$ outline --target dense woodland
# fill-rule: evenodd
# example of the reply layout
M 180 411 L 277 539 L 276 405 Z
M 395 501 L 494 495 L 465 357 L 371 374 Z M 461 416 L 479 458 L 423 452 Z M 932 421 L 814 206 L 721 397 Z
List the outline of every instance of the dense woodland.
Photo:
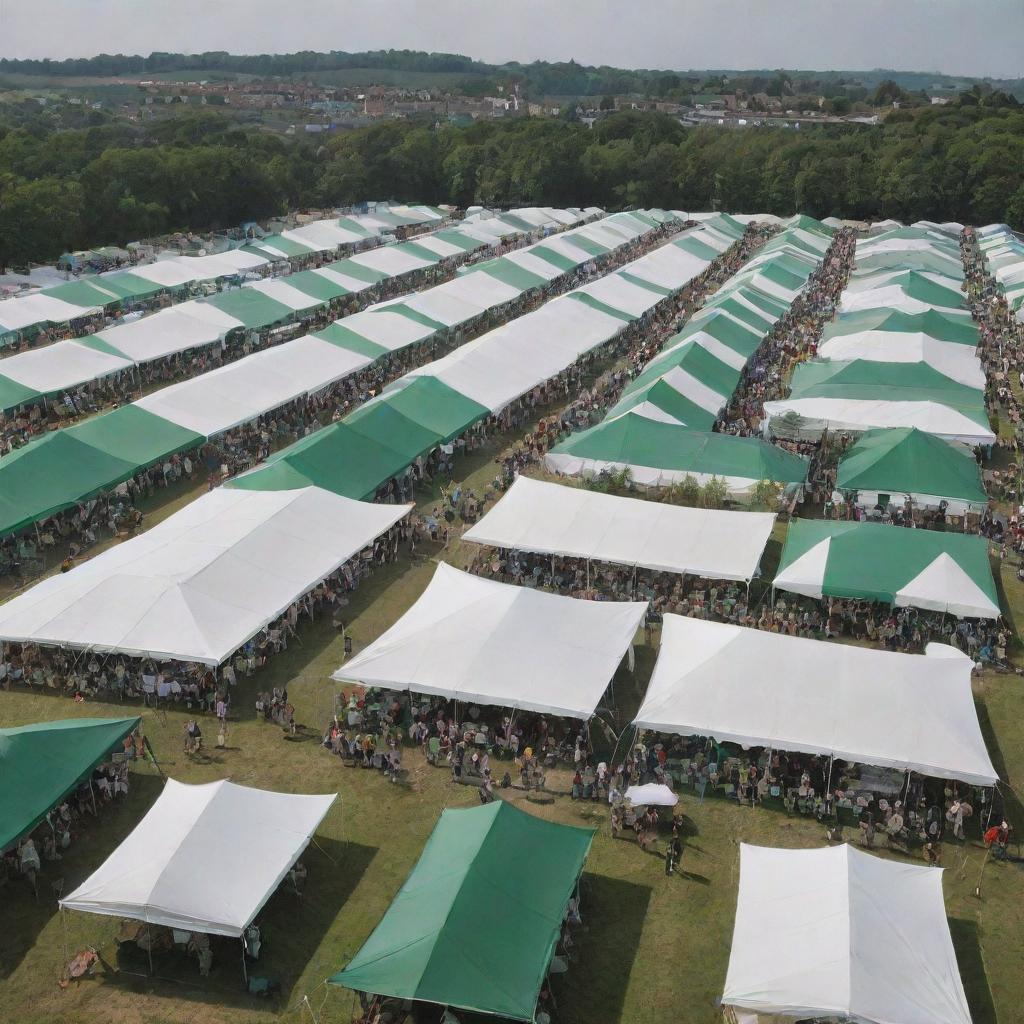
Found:
M 25 102 L 0 104 L 0 266 L 51 260 L 67 249 L 125 242 L 179 229 L 210 231 L 294 209 L 386 198 L 434 203 L 647 206 L 869 218 L 957 220 L 979 224 L 1002 220 L 1024 230 L 1024 111 L 1004 93 L 973 89 L 948 106 L 893 110 L 882 126 L 846 125 L 686 129 L 672 116 L 632 112 L 609 115 L 590 128 L 566 119 L 516 118 L 480 121 L 464 128 L 424 121 L 390 121 L 316 140 L 282 137 L 204 109 L 140 126 L 83 106 Z

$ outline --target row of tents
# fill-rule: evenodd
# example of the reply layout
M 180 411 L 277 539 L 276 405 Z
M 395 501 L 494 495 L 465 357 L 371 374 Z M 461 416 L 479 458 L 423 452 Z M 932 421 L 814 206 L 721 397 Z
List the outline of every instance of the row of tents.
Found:
M 995 280 L 998 289 L 1018 321 L 1024 323 L 1024 241 L 1005 224 L 993 224 L 978 230 L 979 246 L 987 270 Z
M 774 481 L 786 488 L 798 488 L 807 478 L 807 461 L 757 438 L 743 438 L 711 431 L 717 417 L 729 403 L 746 365 L 816 272 L 832 242 L 832 230 L 808 217 L 797 217 L 715 292 L 625 390 L 623 396 L 600 423 L 555 446 L 544 459 L 548 470 L 564 475 L 585 476 L 627 470 L 633 482 L 650 488 L 682 482 L 689 476 L 701 484 L 715 477 L 725 482 L 730 498 L 747 501 L 761 481 Z
M 448 216 L 443 210 L 429 207 L 397 208 L 318 221 L 224 252 L 192 256 L 171 256 L 132 266 L 131 270 L 117 270 L 89 276 L 0 301 L 0 346 L 22 333 L 30 334 L 54 326 L 64 326 L 105 310 L 144 300 L 162 291 L 177 292 L 198 284 L 223 282 L 281 259 L 284 247 L 296 250 L 288 255 L 310 254 L 359 244 L 394 232 L 397 227 L 442 223 Z M 289 243 L 275 247 L 274 240 Z
M 0 361 L 0 411 L 7 411 L 181 353 L 221 343 L 231 332 L 264 331 L 317 315 L 333 303 L 389 281 L 394 281 L 499 244 L 510 232 L 522 234 L 535 219 L 541 223 L 529 230 L 560 230 L 604 215 L 598 210 L 530 210 L 524 211 L 530 218 L 521 220 L 515 212 L 484 218 L 478 215 L 455 226 L 416 236 L 415 241 L 383 245 L 341 258 L 322 267 L 280 273 L 225 290 L 205 298 L 176 302 L 142 318 L 124 321 L 101 331 L 14 355 Z M 244 247 L 216 257 L 183 257 L 154 264 L 165 276 L 183 261 L 188 264 L 215 259 L 240 264 L 235 273 L 259 263 L 265 270 L 272 256 L 255 253 Z M 182 285 L 170 293 L 171 300 L 184 296 L 182 288 L 196 281 L 196 274 L 213 272 L 212 265 L 204 271 L 189 266 L 181 269 Z M 306 226 L 335 227 L 333 220 Z
M 818 439 L 825 431 L 855 432 L 886 428 L 913 428 L 970 446 L 991 445 L 995 440 L 985 404 L 985 378 L 977 351 L 980 338 L 965 297 L 958 237 L 937 229 L 899 228 L 857 242 L 853 272 L 841 297 L 835 321 L 825 329 L 816 359 L 796 367 L 788 397 L 765 404 L 765 430 L 773 436 Z
M 427 343 L 444 332 L 484 316 L 592 259 L 595 250 L 605 254 L 654 229 L 661 219 L 630 214 L 604 218 L 510 255 L 546 266 L 547 278 L 530 271 L 530 280 L 512 286 L 491 272 L 487 263 L 462 276 L 414 296 L 375 305 L 332 324 L 320 333 L 302 336 L 153 393 L 136 402 L 38 438 L 0 459 L 0 535 L 18 530 L 107 491 L 151 465 L 270 412 L 295 399 L 323 389 L 410 345 Z M 157 314 L 132 326 L 154 321 Z
M 813 850 L 783 850 L 740 845 L 737 911 L 722 1002 L 737 1010 L 791 1016 L 843 1016 L 871 1022 L 926 1019 L 935 1024 L 969 1024 L 971 1019 L 945 914 L 941 870 L 889 862 L 846 846 Z M 417 862 L 369 937 L 329 983 L 358 991 L 522 1021 L 532 1021 L 572 901 L 576 899 L 595 831 L 544 820 L 501 800 L 478 808 L 442 810 Z M 241 939 L 311 841 L 337 800 L 337 795 L 291 795 L 260 790 L 223 781 L 192 786 L 171 779 L 140 823 L 95 871 L 60 901 L 61 909 L 136 920 L 151 925 Z M 80 719 L 0 730 L 1 847 L 26 834 L 139 726 L 139 718 L 112 720 Z M 479 943 L 480 920 L 501 920 L 500 937 Z M 228 862 L 235 866 L 229 874 L 194 871 L 195 864 Z M 764 956 L 764 935 L 772 935 L 772 957 Z M 241 862 L 232 854 L 241 847 L 249 853 Z
M 193 502 L 141 536 L 118 545 L 66 573 L 48 578 L 0 607 L 0 639 L 217 664 L 405 514 L 408 507 L 360 502 L 418 458 L 566 368 L 583 354 L 613 340 L 639 314 L 609 305 L 641 302 L 650 310 L 708 266 L 671 241 L 618 272 L 556 299 L 417 370 L 344 419 L 279 452 L 264 465 Z M 11 522 L 28 522 L 45 508 L 66 507 L 135 473 L 153 436 L 188 447 L 213 430 L 263 411 L 245 402 L 276 408 L 302 369 L 306 390 L 314 391 L 345 372 L 343 341 L 310 336 L 270 349 L 73 428 L 60 431 L 0 461 L 0 493 Z M 653 230 L 659 220 L 642 213 L 616 215 L 596 224 L 624 244 Z M 500 282 L 484 267 L 431 292 L 483 282 L 488 294 Z M 81 439 L 109 425 L 102 458 L 90 460 Z M 216 392 L 209 383 L 227 378 L 233 386 Z M 704 233 L 724 250 L 732 241 Z M 514 254 L 539 260 L 536 249 Z M 324 357 L 312 345 L 340 355 Z M 248 368 L 269 366 L 257 377 Z

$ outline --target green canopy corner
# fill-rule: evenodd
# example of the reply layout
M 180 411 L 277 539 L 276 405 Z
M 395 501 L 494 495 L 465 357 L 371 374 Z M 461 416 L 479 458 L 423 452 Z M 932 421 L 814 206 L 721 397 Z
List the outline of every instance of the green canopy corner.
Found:
M 582 872 L 595 831 L 539 819 L 501 800 L 477 808 L 444 810 L 420 858 L 375 930 L 345 969 L 330 978 L 328 982 L 358 991 L 426 1002 L 523 1021 L 533 1021 L 537 999 L 555 949 L 567 906 Z M 501 922 L 482 935 L 481 922 Z
M 42 821 L 48 812 L 69 793 L 132 732 L 139 726 L 141 718 L 119 719 L 77 719 L 59 720 L 0 730 L 0 850 L 10 847 Z

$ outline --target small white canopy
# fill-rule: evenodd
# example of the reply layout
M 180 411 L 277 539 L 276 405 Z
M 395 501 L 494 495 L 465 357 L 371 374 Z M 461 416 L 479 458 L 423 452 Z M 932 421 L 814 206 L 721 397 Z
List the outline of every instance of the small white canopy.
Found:
M 958 779 L 974 785 L 989 786 L 998 781 L 980 730 L 971 690 L 972 660 L 943 644 L 929 644 L 925 656 L 889 652 L 794 637 L 666 613 L 657 663 L 635 723 L 639 727 L 683 735 L 712 736 L 720 741 L 822 755 L 884 767 L 907 769 L 934 777 Z
M 0 607 L 0 639 L 218 665 L 301 597 L 409 512 L 409 507 L 358 502 L 315 487 L 281 491 L 258 491 L 222 487 L 208 493 L 149 530 L 64 573 L 51 576 Z
M 615 496 L 520 476 L 501 500 L 462 536 L 465 541 L 531 552 L 562 555 L 725 580 L 748 580 L 754 577 L 775 521 L 775 514 L 689 508 L 639 499 Z
M 316 392 L 370 364 L 374 359 L 308 334 L 278 346 L 263 350 L 194 378 L 171 385 L 137 401 L 137 406 L 207 437 L 213 436 L 250 421 L 299 397 Z
M 301 855 L 338 795 L 301 795 L 276 793 L 238 785 L 226 780 L 192 786 L 169 778 L 162 792 L 147 814 L 104 863 L 60 904 L 61 908 L 136 920 L 182 930 L 240 938 Z
M 840 1018 L 864 1024 L 972 1024 L 946 916 L 942 869 L 882 859 L 846 845 L 810 850 L 784 850 L 741 844 L 738 902 L 729 964 L 722 1003 L 734 1007 L 795 1018 Z
M 585 719 L 592 715 L 644 619 L 647 602 L 585 601 L 484 579 L 441 563 L 423 594 L 395 624 L 333 675 L 333 679 L 513 708 Z
M 630 786 L 624 794 L 624 798 L 629 801 L 635 806 L 660 806 L 673 807 L 678 804 L 678 797 L 667 785 L 655 783 L 649 783 L 644 785 Z

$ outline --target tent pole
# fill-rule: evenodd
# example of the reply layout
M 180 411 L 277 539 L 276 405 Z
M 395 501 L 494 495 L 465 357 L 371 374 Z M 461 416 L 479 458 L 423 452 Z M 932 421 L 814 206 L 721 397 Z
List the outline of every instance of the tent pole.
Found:
M 830 754 L 830 758 L 825 790 L 825 798 L 831 791 L 831 780 L 834 761 L 834 754 Z
M 154 974 L 153 973 L 152 943 L 150 927 L 147 922 L 146 934 L 147 936 L 147 949 L 150 975 Z
M 92 778 L 90 774 L 89 784 L 91 800 L 93 811 L 94 816 L 98 816 L 95 795 Z
M 244 935 L 239 938 L 241 938 L 241 948 L 242 958 L 243 976 L 245 983 L 247 989 L 248 987 L 248 978 L 246 960 L 246 947 Z

